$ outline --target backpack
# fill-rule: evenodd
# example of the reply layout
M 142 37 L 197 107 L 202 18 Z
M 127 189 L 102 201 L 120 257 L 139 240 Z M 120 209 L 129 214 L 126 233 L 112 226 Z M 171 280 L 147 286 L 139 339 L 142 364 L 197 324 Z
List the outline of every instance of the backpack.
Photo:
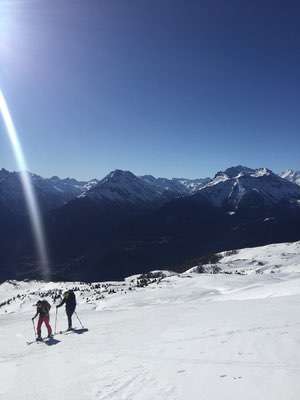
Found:
M 49 314 L 50 308 L 51 310 L 51 305 L 47 302 L 49 301 L 43 300 L 40 305 L 40 309 L 41 313 L 45 315 Z

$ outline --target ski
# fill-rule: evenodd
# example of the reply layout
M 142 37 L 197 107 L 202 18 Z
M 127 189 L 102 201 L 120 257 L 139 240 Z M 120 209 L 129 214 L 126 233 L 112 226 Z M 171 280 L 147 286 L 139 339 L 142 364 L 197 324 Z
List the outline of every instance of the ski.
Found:
M 38 340 L 28 341 L 26 342 L 28 346 L 29 345 L 36 343 L 42 343 L 48 339 L 49 338 L 43 338 L 42 340 Z
M 28 344 L 26 345 L 31 345 L 35 343 L 54 344 L 60 342 L 58 341 L 54 338 L 54 334 L 53 336 L 49 337 L 42 338 L 41 340 L 37 340 L 29 341 L 25 342 Z
M 54 336 L 58 335 L 71 333 L 73 330 L 62 330 L 60 331 L 59 331 L 54 334 Z
M 74 328 L 70 330 L 65 330 L 57 332 L 55 335 L 67 335 L 75 333 L 77 334 L 81 334 L 86 332 L 89 330 L 86 328 Z

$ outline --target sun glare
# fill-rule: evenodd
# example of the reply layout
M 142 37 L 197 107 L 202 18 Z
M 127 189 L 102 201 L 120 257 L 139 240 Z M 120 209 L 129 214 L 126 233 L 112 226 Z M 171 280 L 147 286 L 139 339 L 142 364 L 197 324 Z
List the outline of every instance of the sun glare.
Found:
M 25 198 L 30 218 L 37 249 L 41 271 L 44 279 L 48 279 L 50 274 L 49 264 L 46 241 L 39 207 L 34 190 L 22 147 L 4 95 L 0 89 L 0 110 L 5 126 L 7 135 L 10 141 L 17 164 L 19 169 Z

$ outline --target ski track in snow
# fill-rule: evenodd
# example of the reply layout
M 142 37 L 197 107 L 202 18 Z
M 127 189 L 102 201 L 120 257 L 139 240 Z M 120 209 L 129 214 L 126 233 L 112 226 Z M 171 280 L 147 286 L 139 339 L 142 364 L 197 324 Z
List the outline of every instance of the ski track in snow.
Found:
M 106 298 L 88 303 L 81 299 L 77 310 L 81 320 L 89 330 L 83 333 L 57 334 L 54 342 L 27 345 L 26 341 L 33 339 L 32 316 L 34 298 L 10 305 L 9 312 L 0 314 L 0 400 L 72 399 L 93 400 L 212 400 L 220 398 L 224 400 L 298 400 L 300 395 L 300 277 L 299 254 L 293 245 L 255 249 L 246 249 L 237 254 L 226 257 L 220 262 L 246 267 L 248 275 L 232 275 L 184 274 L 180 276 L 169 276 L 157 284 L 131 291 L 126 294 L 118 292 Z M 254 259 L 263 259 L 265 264 L 270 257 L 270 272 L 278 263 L 281 272 L 256 274 Z M 35 290 L 40 284 L 47 289 L 63 284 L 44 284 L 35 282 L 25 284 L 25 290 Z M 58 315 L 58 331 L 66 328 L 66 318 L 62 309 Z M 0 301 L 4 298 L 3 293 L 10 290 L 8 283 L 0 286 Z M 19 293 L 23 286 L 14 286 L 12 293 Z M 55 312 L 51 309 L 51 322 L 54 327 Z M 74 316 L 74 325 L 80 329 L 79 323 Z

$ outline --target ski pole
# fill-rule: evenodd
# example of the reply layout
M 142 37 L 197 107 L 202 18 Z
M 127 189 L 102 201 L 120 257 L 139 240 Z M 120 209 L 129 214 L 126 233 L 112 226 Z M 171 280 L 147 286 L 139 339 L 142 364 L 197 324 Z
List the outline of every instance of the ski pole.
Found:
M 55 330 L 54 331 L 56 335 L 57 331 L 57 329 L 56 331 L 57 325 L 57 319 L 58 309 L 56 308 L 55 323 Z
M 34 332 L 35 338 L 37 337 L 36 332 L 34 320 L 32 320 Z
M 74 312 L 82 328 L 84 329 L 84 327 L 79 318 L 75 310 Z

